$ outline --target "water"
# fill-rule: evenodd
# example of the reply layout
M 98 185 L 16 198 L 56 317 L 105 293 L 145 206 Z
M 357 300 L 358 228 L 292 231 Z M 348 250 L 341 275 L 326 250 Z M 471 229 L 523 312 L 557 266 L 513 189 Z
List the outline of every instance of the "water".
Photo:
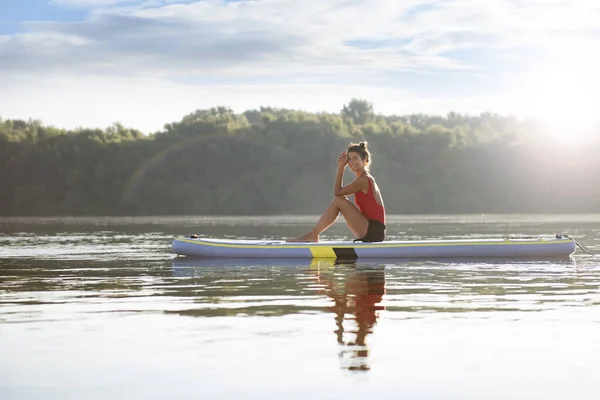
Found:
M 48 218 L 0 220 L 0 399 L 104 399 L 108 398 L 171 399 L 305 398 L 334 399 L 376 398 L 447 399 L 595 399 L 600 388 L 597 360 L 600 355 L 600 259 L 579 251 L 568 260 L 417 260 L 341 263 L 326 261 L 241 261 L 205 262 L 173 257 L 169 246 L 174 235 L 194 233 L 231 238 L 276 238 L 297 236 L 305 232 L 316 217 L 283 217 Z M 590 250 L 600 254 L 600 215 L 521 216 L 391 216 L 388 231 L 390 239 L 460 238 L 569 233 Z M 328 230 L 324 239 L 349 238 L 342 222 Z

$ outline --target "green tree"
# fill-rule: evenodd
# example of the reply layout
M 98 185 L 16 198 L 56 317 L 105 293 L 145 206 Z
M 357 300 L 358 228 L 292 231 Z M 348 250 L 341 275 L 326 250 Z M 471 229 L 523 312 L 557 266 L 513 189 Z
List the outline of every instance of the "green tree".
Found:
M 0 215 L 98 215 L 319 213 L 330 199 L 336 157 L 352 141 L 367 140 L 373 155 L 372 170 L 383 193 L 387 210 L 392 213 L 549 212 L 600 212 L 600 198 L 597 186 L 591 185 L 600 166 L 600 137 L 589 135 L 584 143 L 553 144 L 540 123 L 492 113 L 467 115 L 450 112 L 445 116 L 420 114 L 400 115 L 375 115 L 371 103 L 353 98 L 340 113 L 309 113 L 304 111 L 265 107 L 238 114 L 225 106 L 197 110 L 166 126 L 161 131 L 149 134 L 116 123 L 104 130 L 84 128 L 66 130 L 46 125 L 36 120 L 0 120 Z
M 341 112 L 342 112 L 343 117 L 349 120 L 358 125 L 362 125 L 374 119 L 373 107 L 371 103 L 365 100 L 353 98 L 347 105 L 344 105 Z

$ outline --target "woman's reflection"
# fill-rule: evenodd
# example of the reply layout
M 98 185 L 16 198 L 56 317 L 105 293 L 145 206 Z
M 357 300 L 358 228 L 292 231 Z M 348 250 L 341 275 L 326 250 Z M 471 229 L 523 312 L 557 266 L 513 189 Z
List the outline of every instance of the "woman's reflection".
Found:
M 342 368 L 354 371 L 369 371 L 366 337 L 372 330 L 378 319 L 378 311 L 385 308 L 379 305 L 385 292 L 385 275 L 384 266 L 370 266 L 366 269 L 354 262 L 349 263 L 336 263 L 336 269 L 318 268 L 317 274 L 320 282 L 323 286 L 327 295 L 333 299 L 334 305 L 329 308 L 336 315 L 335 319 L 337 327 L 335 331 L 338 343 L 344 347 L 339 355 Z

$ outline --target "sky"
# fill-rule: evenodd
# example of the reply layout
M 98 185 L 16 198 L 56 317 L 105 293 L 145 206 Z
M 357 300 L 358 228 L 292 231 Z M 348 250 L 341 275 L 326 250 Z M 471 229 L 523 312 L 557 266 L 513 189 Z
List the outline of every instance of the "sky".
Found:
M 151 133 L 195 110 L 223 105 L 239 112 L 266 106 L 336 113 L 354 97 L 371 101 L 377 113 L 392 114 L 424 113 L 445 115 L 449 111 L 474 114 L 487 111 L 521 118 L 536 117 L 563 126 L 594 120 L 600 94 L 600 1 L 583 0 L 263 0 L 241 1 L 205 0 L 0 0 L 0 118 L 39 119 L 46 124 L 69 129 L 81 126 L 105 128 L 116 122 Z

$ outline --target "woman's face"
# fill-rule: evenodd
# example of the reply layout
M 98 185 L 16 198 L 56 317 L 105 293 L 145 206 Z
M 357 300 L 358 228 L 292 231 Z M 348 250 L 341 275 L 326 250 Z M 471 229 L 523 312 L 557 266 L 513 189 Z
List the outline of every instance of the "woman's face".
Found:
M 355 152 L 348 152 L 348 163 L 347 163 L 349 167 L 352 171 L 356 171 L 361 169 L 364 168 L 364 163 L 359 154 Z

